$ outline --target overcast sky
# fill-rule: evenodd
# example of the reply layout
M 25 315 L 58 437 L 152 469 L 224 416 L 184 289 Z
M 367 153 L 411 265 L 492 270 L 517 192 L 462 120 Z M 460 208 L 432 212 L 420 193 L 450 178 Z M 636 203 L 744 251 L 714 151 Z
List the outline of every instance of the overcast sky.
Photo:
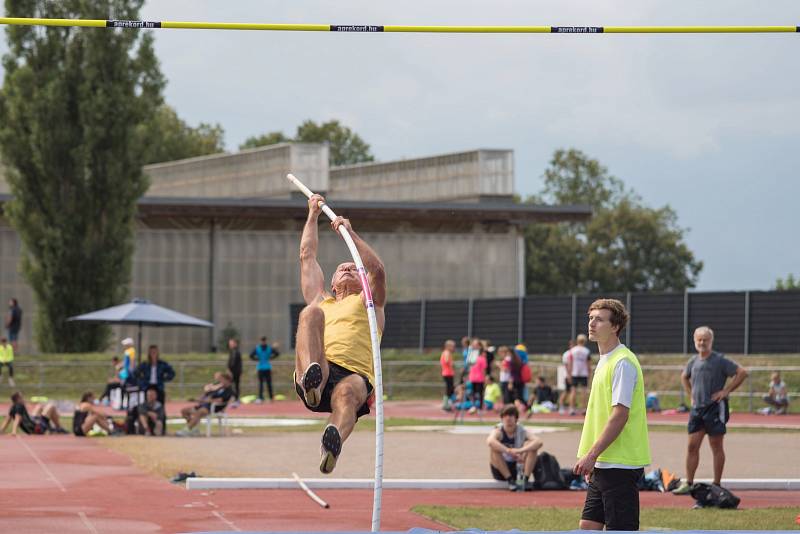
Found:
M 156 48 L 168 81 L 166 99 L 189 123 L 218 122 L 225 128 L 227 148 L 233 151 L 247 136 L 279 129 L 291 135 L 301 121 L 339 119 L 369 142 L 377 159 L 386 161 L 480 148 L 506 148 L 515 150 L 516 191 L 524 196 L 540 190 L 542 173 L 554 149 L 573 146 L 598 159 L 653 207 L 669 204 L 678 212 L 680 225 L 689 228 L 687 243 L 705 265 L 697 288 L 704 290 L 770 289 L 778 277 L 800 273 L 800 68 L 800 34 L 743 35 L 465 35 L 377 34 L 156 30 Z M 600 0 L 583 1 L 487 0 L 407 0 L 403 2 L 300 0 L 240 0 L 228 2 L 162 0 L 146 4 L 141 19 L 288 23 L 418 25 L 800 25 L 800 4 L 797 0 L 745 1 L 723 0 L 690 1 Z

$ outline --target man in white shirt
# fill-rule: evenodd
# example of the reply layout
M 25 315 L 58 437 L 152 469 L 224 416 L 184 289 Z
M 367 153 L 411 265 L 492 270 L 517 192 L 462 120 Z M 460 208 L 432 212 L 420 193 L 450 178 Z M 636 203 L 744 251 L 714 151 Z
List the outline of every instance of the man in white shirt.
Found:
M 569 351 L 570 355 L 567 365 L 568 376 L 570 377 L 571 388 L 570 393 L 570 415 L 576 415 L 577 412 L 576 407 L 577 393 L 580 389 L 581 398 L 580 403 L 581 407 L 585 406 L 589 381 L 591 374 L 591 351 L 586 347 L 587 339 L 587 335 L 579 334 L 576 340 L 576 346 Z
M 619 334 L 628 323 L 629 315 L 623 304 L 615 299 L 598 299 L 589 308 L 589 338 L 597 344 L 601 356 L 595 372 L 578 452 L 579 459 L 572 472 L 588 478 L 589 486 L 579 526 L 580 530 L 639 530 L 639 496 L 637 483 L 643 472 L 643 467 L 651 463 L 647 426 L 643 376 L 637 357 L 619 341 Z

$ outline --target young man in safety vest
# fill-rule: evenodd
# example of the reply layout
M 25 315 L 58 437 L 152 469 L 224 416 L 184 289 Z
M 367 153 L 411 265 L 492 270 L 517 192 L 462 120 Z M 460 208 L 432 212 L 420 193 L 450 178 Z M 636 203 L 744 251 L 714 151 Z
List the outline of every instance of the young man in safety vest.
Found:
M 651 462 L 647 426 L 643 376 L 637 357 L 619 341 L 620 332 L 628 323 L 629 315 L 623 304 L 615 299 L 598 299 L 589 308 L 589 339 L 597 344 L 601 356 L 594 373 L 578 454 L 579 459 L 573 473 L 587 477 L 589 485 L 579 527 L 584 530 L 639 530 L 639 499 L 637 483 L 643 472 L 643 468 Z
M 335 466 L 343 443 L 351 433 L 358 417 L 369 413 L 373 390 L 374 377 L 370 328 L 366 308 L 367 299 L 355 263 L 349 262 L 340 264 L 332 276 L 330 292 L 326 291 L 323 272 L 317 260 L 319 203 L 325 200 L 319 195 L 312 195 L 308 203 L 309 211 L 301 239 L 300 249 L 301 289 L 307 306 L 300 312 L 296 340 L 296 360 L 295 379 L 296 391 L 308 409 L 315 412 L 330 412 L 331 416 L 322 436 L 320 470 L 325 474 L 331 473 Z M 385 319 L 384 310 L 386 299 L 386 278 L 383 264 L 377 255 L 353 230 L 348 219 L 338 217 L 330 224 L 336 232 L 343 225 L 350 233 L 368 274 L 368 282 L 374 305 L 379 337 L 383 331 Z

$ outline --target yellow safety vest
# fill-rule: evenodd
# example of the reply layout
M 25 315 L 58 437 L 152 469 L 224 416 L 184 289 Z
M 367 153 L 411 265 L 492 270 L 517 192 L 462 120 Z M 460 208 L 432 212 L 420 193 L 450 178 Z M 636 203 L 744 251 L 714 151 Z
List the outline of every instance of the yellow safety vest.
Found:
M 621 433 L 597 459 L 597 461 L 632 466 L 644 466 L 651 463 L 646 413 L 643 373 L 637 358 L 627 347 L 621 346 L 608 355 L 606 362 L 595 370 L 578 453 L 579 458 L 585 455 L 599 438 L 609 419 L 612 411 L 612 383 L 615 367 L 620 360 L 627 359 L 637 369 L 637 379 L 633 394 L 628 420 Z

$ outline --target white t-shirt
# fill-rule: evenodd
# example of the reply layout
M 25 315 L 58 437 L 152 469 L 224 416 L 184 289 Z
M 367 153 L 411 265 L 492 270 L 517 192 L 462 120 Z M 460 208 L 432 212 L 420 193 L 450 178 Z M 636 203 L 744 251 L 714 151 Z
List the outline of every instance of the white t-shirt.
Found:
M 631 408 L 632 403 L 632 398 L 635 386 L 638 379 L 636 367 L 626 359 L 622 359 L 616 364 L 612 379 L 612 406 L 621 405 Z M 636 469 L 644 466 L 634 466 L 604 462 L 596 462 L 595 468 L 609 468 Z M 619 348 L 625 346 L 620 344 L 608 354 L 602 355 L 597 364 L 596 371 L 599 371 L 607 362 L 609 356 Z
M 591 352 L 588 348 L 584 346 L 577 345 L 571 349 L 572 359 L 572 377 L 588 377 L 589 373 L 589 367 L 588 363 L 590 358 Z

